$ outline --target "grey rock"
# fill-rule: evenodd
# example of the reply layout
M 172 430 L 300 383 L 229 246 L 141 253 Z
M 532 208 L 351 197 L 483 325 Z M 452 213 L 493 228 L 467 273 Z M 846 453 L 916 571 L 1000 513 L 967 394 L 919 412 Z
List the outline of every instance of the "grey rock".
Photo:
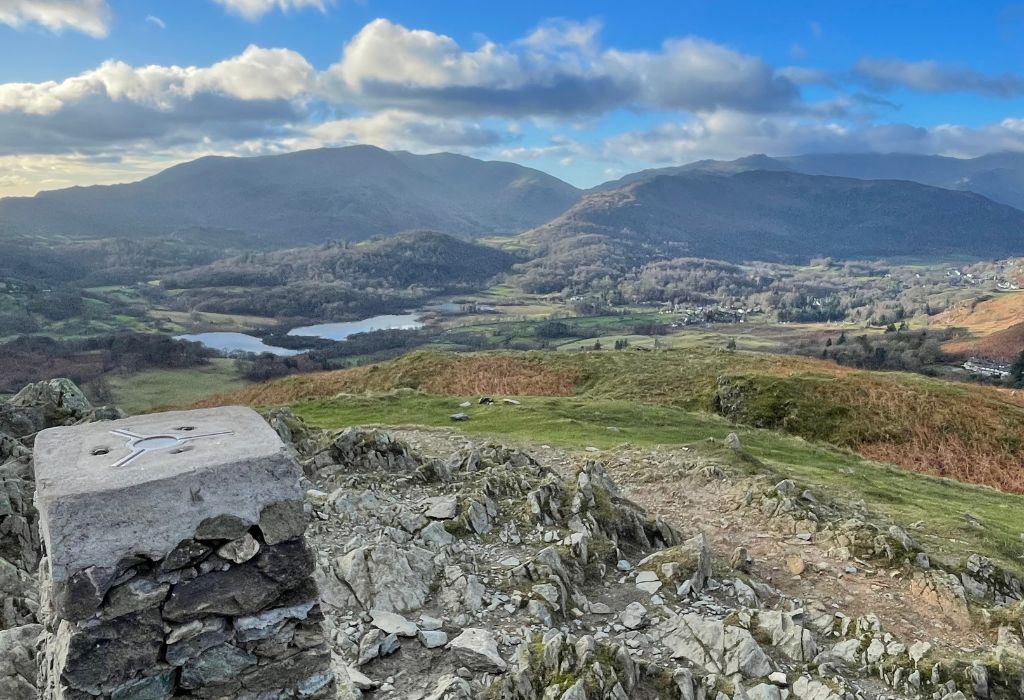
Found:
M 155 667 L 158 663 L 163 645 L 163 624 L 157 609 L 150 609 L 142 612 L 126 615 L 107 621 L 79 628 L 75 624 L 64 621 L 58 626 L 55 638 L 47 642 L 53 648 L 62 650 L 64 664 L 63 680 L 71 688 L 93 694 L 99 694 L 101 686 L 115 687 L 131 680 L 136 676 L 138 669 Z
M 775 685 L 762 683 L 747 689 L 746 693 L 748 700 L 782 700 L 782 691 Z
M 185 622 L 212 614 L 231 616 L 247 615 L 259 612 L 278 598 L 282 591 L 281 585 L 258 570 L 251 562 L 223 571 L 213 571 L 172 587 L 171 593 L 163 609 L 165 618 L 173 622 Z
M 794 622 L 793 616 L 785 612 L 763 610 L 758 612 L 756 620 L 757 627 L 766 632 L 770 639 L 770 644 L 795 661 L 807 663 L 814 659 L 817 654 L 817 647 L 813 634 L 802 626 Z
M 158 571 L 164 573 L 198 564 L 212 552 L 212 548 L 193 539 L 186 539 L 177 544 L 158 566 Z
M 160 673 L 143 678 L 131 681 L 113 690 L 110 696 L 112 700 L 163 700 L 172 697 L 175 687 L 176 676 L 173 668 Z
M 250 560 L 259 552 L 260 546 L 258 541 L 247 532 L 241 537 L 231 541 L 221 546 L 217 551 L 218 556 L 231 562 L 238 564 L 243 563 Z
M 235 618 L 233 623 L 235 634 L 239 641 L 246 642 L 271 638 L 288 621 L 303 621 L 308 619 L 311 613 L 318 605 L 318 600 L 310 600 L 299 604 L 285 607 L 266 609 L 254 615 L 244 616 Z
M 369 613 L 374 626 L 388 634 L 394 634 L 405 637 L 414 637 L 417 633 L 417 628 L 416 624 L 400 615 L 386 610 L 372 609 Z
M 242 649 L 229 644 L 222 644 L 205 650 L 197 657 L 187 662 L 182 669 L 180 682 L 181 688 L 192 689 L 228 682 L 236 679 L 248 668 L 257 664 L 257 658 Z
M 36 646 L 43 629 L 41 625 L 31 624 L 0 631 L 0 697 L 16 700 L 36 700 L 38 693 L 36 686 L 37 677 Z
M 197 528 L 195 534 L 196 538 L 202 540 L 235 540 L 247 533 L 253 523 L 247 521 L 235 515 L 223 514 L 203 520 Z
M 222 645 L 231 638 L 231 630 L 227 621 L 221 618 L 214 618 L 203 622 L 197 621 L 193 624 L 199 625 L 198 633 L 185 638 L 183 640 L 168 644 L 165 654 L 166 661 L 174 666 L 182 666 L 208 649 Z
M 507 669 L 507 664 L 498 652 L 497 645 L 494 635 L 487 630 L 476 628 L 465 628 L 461 634 L 450 642 L 449 646 L 458 661 L 472 670 L 491 673 L 504 673 Z
M 455 518 L 458 512 L 458 504 L 455 496 L 443 496 L 430 499 L 428 502 L 429 506 L 424 514 L 428 518 L 436 520 L 449 520 Z
M 646 625 L 647 621 L 647 611 L 645 607 L 638 602 L 631 602 L 623 611 L 619 617 L 620 621 L 627 629 L 636 630 Z
M 443 630 L 419 630 L 417 633 L 417 638 L 424 647 L 428 649 L 432 649 L 444 646 L 448 643 L 448 636 Z
M 110 590 L 106 603 L 101 611 L 101 617 L 108 619 L 158 606 L 164 601 L 171 587 L 167 584 L 160 584 L 149 578 L 136 578 Z
M 436 572 L 431 551 L 409 546 L 401 549 L 392 545 L 379 545 L 372 548 L 361 548 L 354 550 L 338 560 L 335 570 L 337 577 L 348 585 L 360 605 L 365 609 L 373 608 L 393 612 L 403 613 L 419 610 L 427 600 Z
M 733 625 L 726 625 L 721 620 L 705 619 L 695 612 L 671 618 L 660 625 L 658 631 L 662 636 L 663 643 L 670 651 L 673 658 L 684 658 L 711 673 L 733 675 L 738 673 L 748 678 L 759 678 L 768 675 L 773 669 L 771 661 L 747 630 Z
M 468 521 L 474 532 L 481 534 L 485 534 L 490 531 L 493 527 L 488 509 L 485 505 L 475 500 L 468 501 L 467 515 Z
M 308 516 L 304 509 L 303 501 L 298 499 L 290 499 L 268 504 L 261 512 L 258 525 L 265 542 L 269 545 L 275 545 L 299 537 L 303 534 L 308 523 Z

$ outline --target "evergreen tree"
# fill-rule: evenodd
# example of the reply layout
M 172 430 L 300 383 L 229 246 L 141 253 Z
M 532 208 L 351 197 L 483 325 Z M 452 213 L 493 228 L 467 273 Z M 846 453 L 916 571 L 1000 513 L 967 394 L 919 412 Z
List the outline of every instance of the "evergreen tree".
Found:
M 1007 382 L 1014 387 L 1020 387 L 1024 386 L 1024 351 L 1021 351 L 1018 355 L 1010 370 L 1009 376 L 1007 378 Z

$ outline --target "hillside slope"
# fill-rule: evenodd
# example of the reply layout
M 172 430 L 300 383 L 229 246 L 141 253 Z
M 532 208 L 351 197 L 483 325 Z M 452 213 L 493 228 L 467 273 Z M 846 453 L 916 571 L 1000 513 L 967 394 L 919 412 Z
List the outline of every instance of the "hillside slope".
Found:
M 1024 293 L 1004 293 L 987 298 L 959 303 L 929 319 L 929 325 L 966 328 L 970 332 L 978 334 L 987 334 L 1004 330 L 1024 320 Z
M 950 342 L 943 345 L 943 350 L 949 353 L 966 357 L 979 357 L 1009 363 L 1013 363 L 1024 349 L 1024 321 L 980 338 Z
M 524 235 L 524 240 L 546 250 L 559 246 L 572 250 L 572 241 L 597 236 L 630 249 L 668 243 L 673 254 L 731 260 L 803 261 L 815 256 L 846 258 L 928 255 L 964 255 L 998 257 L 1024 252 L 1024 213 L 972 193 L 951 191 L 904 181 L 874 181 L 759 170 L 726 175 L 704 172 L 687 172 L 641 180 L 611 191 L 590 194 L 559 218 Z
M 1024 493 L 1024 399 L 1006 390 L 940 381 L 910 374 L 858 371 L 813 359 L 740 352 L 691 349 L 648 352 L 554 353 L 414 353 L 392 362 L 340 371 L 287 378 L 208 400 L 204 405 L 246 404 L 265 407 L 345 394 L 413 389 L 436 395 L 467 397 L 485 395 L 577 397 L 591 401 L 622 401 L 632 405 L 657 405 L 718 414 L 739 424 L 779 431 L 854 450 L 862 455 L 914 470 Z
M 402 152 L 392 153 L 367 145 L 249 158 L 208 157 L 173 167 L 137 183 L 67 189 L 43 193 L 31 198 L 0 199 L 0 233 L 63 235 L 87 238 L 161 236 L 197 230 L 216 235 L 231 232 L 248 234 L 270 247 L 285 247 L 334 239 L 355 240 L 407 230 L 428 228 L 464 236 L 519 232 L 548 221 L 570 207 L 580 195 L 574 187 L 545 173 L 510 163 L 488 162 L 451 154 L 416 155 Z

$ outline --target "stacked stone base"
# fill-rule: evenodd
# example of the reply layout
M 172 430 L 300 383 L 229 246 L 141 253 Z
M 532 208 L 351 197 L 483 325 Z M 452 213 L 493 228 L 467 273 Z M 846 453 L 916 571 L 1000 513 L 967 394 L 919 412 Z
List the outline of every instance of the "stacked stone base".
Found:
M 178 697 L 266 700 L 332 697 L 334 689 L 329 650 L 322 630 L 318 591 L 313 580 L 313 557 L 301 535 L 305 524 L 300 502 L 288 502 L 265 508 L 260 523 L 252 526 L 230 515 L 202 522 L 193 537 L 183 541 L 162 560 L 135 559 L 122 562 L 116 569 L 86 570 L 63 582 L 45 581 L 49 612 L 40 687 L 45 700 L 155 700 Z

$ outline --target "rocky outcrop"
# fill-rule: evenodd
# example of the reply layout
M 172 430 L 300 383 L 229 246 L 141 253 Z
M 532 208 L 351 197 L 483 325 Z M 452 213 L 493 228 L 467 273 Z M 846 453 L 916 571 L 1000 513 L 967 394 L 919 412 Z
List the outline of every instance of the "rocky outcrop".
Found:
M 304 465 L 309 557 L 269 544 L 262 530 L 233 530 L 230 522 L 214 523 L 176 551 L 174 567 L 159 572 L 146 563 L 101 586 L 104 643 L 161 633 L 158 655 L 189 686 L 174 692 L 196 694 L 203 683 L 240 698 L 270 658 L 277 674 L 304 672 L 285 649 L 308 648 L 325 655 L 302 626 L 322 615 L 340 697 L 541 699 L 652 698 L 687 700 L 866 700 L 876 698 L 1021 698 L 1024 644 L 1012 579 L 981 557 L 948 568 L 934 557 L 926 569 L 917 537 L 844 511 L 790 480 L 745 484 L 737 504 L 794 539 L 828 546 L 837 557 L 871 557 L 905 566 L 921 595 L 971 618 L 979 605 L 1002 611 L 994 654 L 952 653 L 929 642 L 898 638 L 871 615 L 846 616 L 831 601 L 788 597 L 756 574 L 772 566 L 790 575 L 783 561 L 754 561 L 744 546 L 718 553 L 700 531 L 679 531 L 630 502 L 597 459 L 580 459 L 564 477 L 521 449 L 463 441 L 459 449 L 423 453 L 385 431 L 351 428 L 334 434 L 317 431 L 286 411 L 273 411 L 266 419 L 293 447 Z M 33 697 L 37 627 L 29 625 L 0 638 L 0 697 Z M 259 564 L 270 557 L 291 571 L 313 571 L 321 592 L 320 601 L 283 591 L 274 592 Z M 125 698 L 166 697 L 166 676 L 155 674 L 124 688 Z M 98 660 L 82 672 L 103 675 L 109 670 Z M 701 471 L 709 479 L 722 479 L 722 469 Z

